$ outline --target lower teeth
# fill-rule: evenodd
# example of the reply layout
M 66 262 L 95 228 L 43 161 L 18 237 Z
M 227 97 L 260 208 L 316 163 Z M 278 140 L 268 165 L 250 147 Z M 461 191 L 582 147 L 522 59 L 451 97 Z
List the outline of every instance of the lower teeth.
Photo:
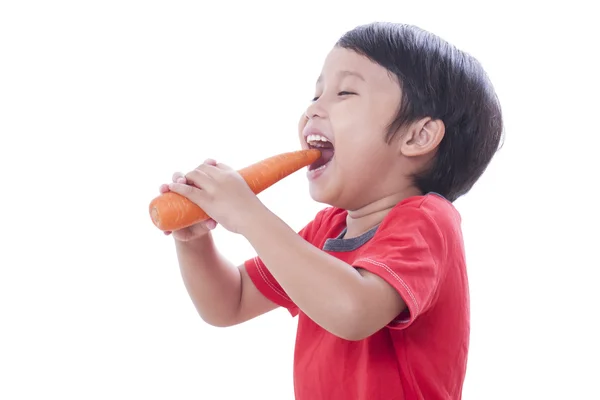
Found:
M 325 168 L 327 164 L 324 165 L 319 167 L 311 171 L 313 171 L 313 172 L 321 170 Z

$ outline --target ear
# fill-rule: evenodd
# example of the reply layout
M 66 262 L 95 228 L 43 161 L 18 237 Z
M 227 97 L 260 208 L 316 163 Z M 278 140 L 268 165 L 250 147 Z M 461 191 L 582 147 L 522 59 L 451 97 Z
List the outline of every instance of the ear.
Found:
M 429 154 L 436 150 L 444 136 L 445 132 L 445 126 L 442 120 L 434 120 L 428 117 L 420 120 L 412 124 L 402 137 L 399 144 L 401 154 L 408 157 L 415 157 Z

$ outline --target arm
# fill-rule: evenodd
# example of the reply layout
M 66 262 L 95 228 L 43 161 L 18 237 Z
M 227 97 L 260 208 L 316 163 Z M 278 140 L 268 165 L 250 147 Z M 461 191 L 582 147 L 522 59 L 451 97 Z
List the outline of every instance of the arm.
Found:
M 295 304 L 314 321 L 325 329 L 338 336 L 350 340 L 359 340 L 372 334 L 386 325 L 407 307 L 398 292 L 382 278 L 363 269 L 358 269 L 326 253 L 309 243 L 296 233 L 275 215 L 263 208 L 254 218 L 255 223 L 249 224 L 247 229 L 242 233 L 256 250 L 258 255 L 274 277 Z
M 201 237 L 188 242 L 175 240 L 176 249 L 183 281 L 194 305 L 203 320 L 214 326 L 224 327 L 238 324 L 275 309 L 277 305 L 269 300 L 260 293 L 250 279 L 243 265 L 236 268 L 218 252 L 210 232 Z
M 358 340 L 368 336 L 389 324 L 406 309 L 412 319 L 395 324 L 400 330 L 407 326 L 431 303 L 441 276 L 444 255 L 444 239 L 435 223 L 424 212 L 413 206 L 399 207 L 394 218 L 387 218 L 387 230 L 366 245 L 367 253 L 350 265 L 322 251 L 295 232 L 261 203 L 238 172 L 223 164 L 212 165 L 202 164 L 187 178 L 194 186 L 173 183 L 168 187 L 199 205 L 213 219 L 228 230 L 243 235 L 257 251 L 257 255 L 294 305 L 325 329 L 342 338 Z M 243 289 L 241 276 L 238 295 Z M 279 294 L 284 295 L 276 288 L 270 288 Z

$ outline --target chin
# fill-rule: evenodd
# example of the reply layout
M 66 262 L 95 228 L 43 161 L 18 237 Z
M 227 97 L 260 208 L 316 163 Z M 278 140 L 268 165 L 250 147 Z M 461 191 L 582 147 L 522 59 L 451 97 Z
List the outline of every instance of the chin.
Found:
M 312 184 L 310 184 L 309 187 L 309 192 L 312 199 L 317 202 L 330 205 L 331 200 L 331 196 L 328 196 L 326 192 L 320 188 L 316 187 Z
M 339 203 L 339 193 L 333 192 L 331 186 L 328 191 L 327 189 L 314 184 L 309 184 L 309 192 L 311 197 L 315 202 L 327 205 L 333 207 L 339 207 L 343 208 Z

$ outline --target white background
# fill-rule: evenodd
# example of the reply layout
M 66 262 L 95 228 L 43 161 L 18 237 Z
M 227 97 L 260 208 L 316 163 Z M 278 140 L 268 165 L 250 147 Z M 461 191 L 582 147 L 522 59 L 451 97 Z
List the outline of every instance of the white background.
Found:
M 0 222 L 0 399 L 293 399 L 292 360 L 296 321 L 281 309 L 238 327 L 220 329 L 207 326 L 197 315 L 181 281 L 171 238 L 165 237 L 151 224 L 146 206 L 175 170 L 188 171 L 209 156 L 237 168 L 279 152 L 298 149 L 296 122 L 309 101 L 325 55 L 343 31 L 374 20 L 408 22 L 430 30 L 476 56 L 488 70 L 503 104 L 507 136 L 505 146 L 472 192 L 455 203 L 463 215 L 472 298 L 472 336 L 464 399 L 599 398 L 598 268 L 600 247 L 598 185 L 598 30 L 591 7 L 575 1 L 553 6 L 545 2 L 454 2 L 372 1 L 353 4 L 335 1 L 205 3 L 190 1 L 2 1 L 0 5 Z M 303 170 L 265 191 L 259 198 L 294 228 L 299 229 L 323 206 L 310 200 Z M 240 237 L 217 228 L 218 247 L 238 263 L 253 255 L 252 248 Z

